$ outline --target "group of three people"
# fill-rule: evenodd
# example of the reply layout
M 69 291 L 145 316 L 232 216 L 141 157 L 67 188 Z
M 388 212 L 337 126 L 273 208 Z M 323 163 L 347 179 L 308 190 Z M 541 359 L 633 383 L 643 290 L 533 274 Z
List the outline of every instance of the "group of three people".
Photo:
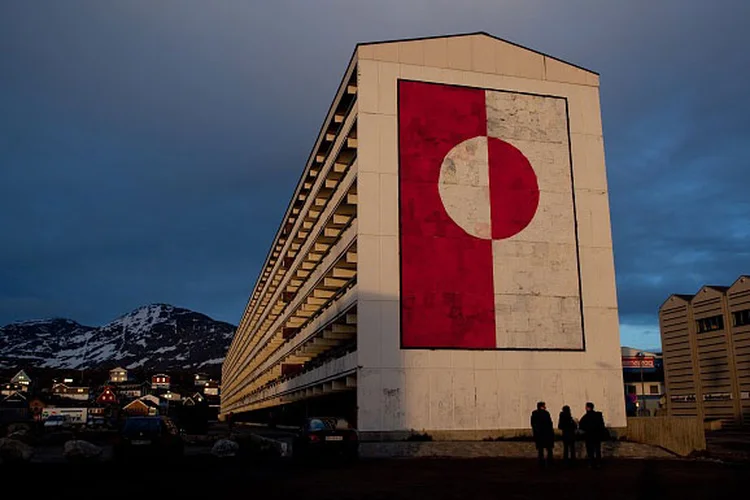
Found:
M 575 444 L 577 437 L 577 431 L 581 432 L 586 445 L 587 457 L 591 466 L 598 467 L 601 462 L 601 443 L 608 435 L 602 413 L 595 410 L 594 403 L 588 402 L 586 406 L 586 412 L 579 422 L 573 417 L 569 406 L 564 406 L 559 416 L 558 429 L 562 432 L 563 450 L 563 458 L 567 461 L 575 461 L 576 451 Z M 539 459 L 541 465 L 549 465 L 552 461 L 552 456 L 555 438 L 553 422 L 544 402 L 539 402 L 536 409 L 531 416 L 531 425 Z

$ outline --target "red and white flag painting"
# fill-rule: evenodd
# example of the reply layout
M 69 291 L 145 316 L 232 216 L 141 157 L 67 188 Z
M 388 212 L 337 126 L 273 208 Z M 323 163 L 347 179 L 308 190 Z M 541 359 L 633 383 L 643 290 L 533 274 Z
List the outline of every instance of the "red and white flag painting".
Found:
M 400 233 L 401 275 L 401 342 L 403 348 L 510 349 L 583 349 L 583 328 L 566 101 L 560 98 L 402 80 L 398 84 Z

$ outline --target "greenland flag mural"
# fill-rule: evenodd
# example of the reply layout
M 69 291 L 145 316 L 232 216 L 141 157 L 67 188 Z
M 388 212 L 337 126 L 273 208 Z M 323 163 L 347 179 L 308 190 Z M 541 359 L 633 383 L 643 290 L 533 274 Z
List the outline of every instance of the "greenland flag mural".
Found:
M 563 98 L 400 80 L 398 86 L 400 233 L 401 276 L 401 343 L 403 348 L 583 350 L 584 343 L 577 241 L 566 102 Z

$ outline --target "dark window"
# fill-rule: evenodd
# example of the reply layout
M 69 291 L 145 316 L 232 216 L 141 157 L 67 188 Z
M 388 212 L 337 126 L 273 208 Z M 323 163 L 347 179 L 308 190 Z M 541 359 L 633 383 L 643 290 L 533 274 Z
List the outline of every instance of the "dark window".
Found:
M 750 325 L 750 308 L 745 310 L 737 311 L 732 313 L 733 315 L 733 326 L 737 327 L 738 326 L 743 326 Z
M 697 320 L 696 323 L 698 333 L 702 333 L 721 330 L 724 328 L 724 323 L 722 314 L 714 316 Z
M 636 387 L 633 385 L 628 385 L 627 388 L 627 394 L 636 394 Z
M 649 393 L 653 395 L 655 394 L 659 394 L 659 386 L 657 385 L 650 385 L 649 389 Z

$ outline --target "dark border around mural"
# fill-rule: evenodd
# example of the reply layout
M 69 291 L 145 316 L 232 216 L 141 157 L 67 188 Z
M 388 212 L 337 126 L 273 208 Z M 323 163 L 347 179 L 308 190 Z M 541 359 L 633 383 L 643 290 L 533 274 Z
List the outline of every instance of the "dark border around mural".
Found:
M 570 128 L 570 116 L 568 98 L 564 96 L 551 95 L 454 84 L 397 78 L 396 83 L 397 88 L 396 97 L 397 112 L 396 116 L 397 126 L 398 178 L 397 203 L 398 210 L 399 272 L 399 346 L 401 350 L 413 351 L 417 350 L 428 351 L 446 350 L 461 351 L 491 351 L 560 352 L 586 352 L 586 339 L 582 283 L 580 250 L 573 164 L 571 135 Z M 402 242 L 401 185 L 401 155 L 400 132 L 400 85 L 402 81 L 497 92 L 547 98 L 560 99 L 565 102 L 566 122 L 566 127 L 568 139 L 568 151 L 571 182 L 571 197 L 573 212 L 574 231 L 576 246 L 576 259 L 580 310 L 581 332 L 581 348 L 532 348 L 512 347 L 478 348 L 466 347 L 405 347 L 403 341 L 403 287 L 402 276 L 403 263 Z

